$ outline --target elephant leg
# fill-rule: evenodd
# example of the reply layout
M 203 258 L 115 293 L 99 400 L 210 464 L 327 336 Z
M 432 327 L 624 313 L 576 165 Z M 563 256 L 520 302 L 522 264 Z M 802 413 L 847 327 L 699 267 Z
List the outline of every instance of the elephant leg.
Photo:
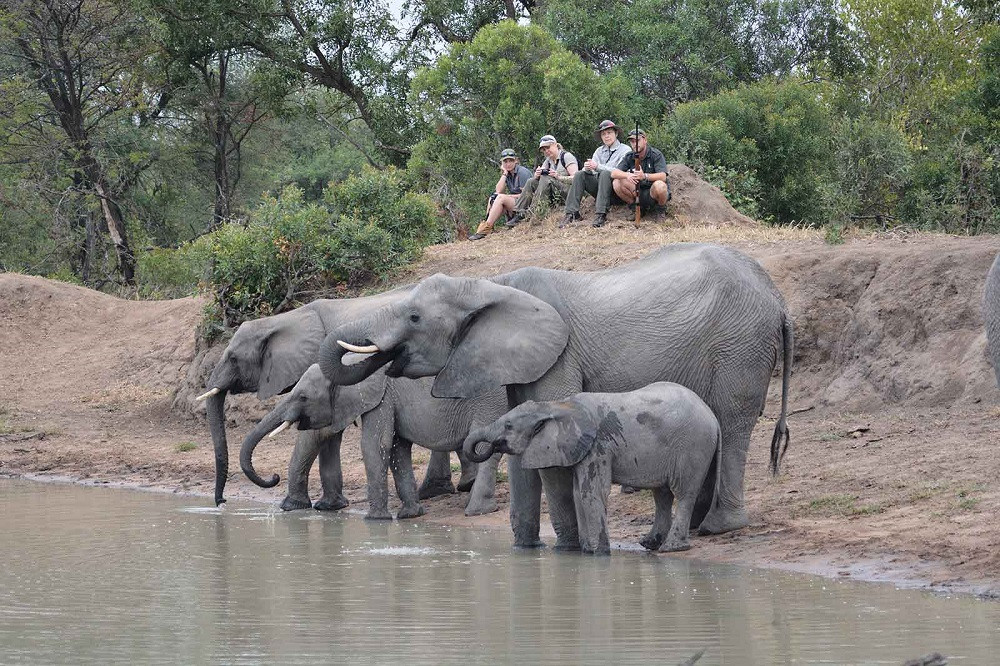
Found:
M 333 432 L 328 427 L 318 431 L 322 439 L 319 448 L 319 466 L 320 476 L 323 493 L 322 498 L 313 505 L 315 509 L 323 511 L 332 511 L 341 509 L 349 505 L 349 500 L 343 495 L 343 482 L 341 456 L 342 431 Z
M 456 491 L 451 478 L 450 453 L 446 451 L 432 451 L 424 477 L 418 492 L 419 499 L 426 499 L 442 495 L 452 494 Z
M 394 439 L 391 455 L 391 466 L 395 487 L 402 504 L 397 516 L 399 520 L 418 517 L 425 513 L 424 507 L 419 503 L 416 481 L 412 466 L 412 443 L 396 435 Z
M 753 419 L 726 419 L 720 416 L 719 420 L 722 428 L 722 459 L 719 483 L 719 493 L 704 519 L 700 522 L 698 533 L 703 535 L 723 533 L 745 527 L 749 524 L 749 517 L 746 510 L 744 494 L 744 473 L 751 432 L 756 419 L 756 413 Z M 712 486 L 714 490 L 715 477 L 710 470 L 703 484 L 703 491 L 699 498 L 704 497 L 704 487 Z M 716 463 L 712 469 L 718 468 Z
M 519 456 L 508 456 L 508 473 L 510 492 L 510 521 L 514 537 L 514 546 L 518 548 L 535 548 L 544 546 L 539 537 L 540 527 L 541 499 L 542 484 L 537 470 L 525 469 L 521 466 Z
M 470 497 L 465 509 L 465 516 L 483 515 L 497 511 L 498 507 L 495 497 L 495 492 L 497 471 L 502 454 L 497 453 L 485 462 L 478 465 L 479 469 L 470 493 Z
M 659 548 L 660 552 L 675 552 L 687 550 L 691 548 L 689 537 L 689 528 L 692 514 L 697 496 L 696 492 L 678 497 L 676 515 L 669 530 L 665 541 Z
M 471 490 L 476 480 L 479 469 L 479 465 L 471 461 L 466 458 L 462 449 L 458 449 L 457 453 L 461 466 L 461 473 L 457 489 L 461 492 L 467 492 Z
M 319 452 L 320 444 L 319 431 L 305 430 L 298 432 L 294 449 L 289 462 L 288 475 L 288 488 L 286 496 L 280 504 L 280 508 L 285 511 L 307 509 L 312 507 L 312 503 L 308 493 L 308 479 L 311 468 Z
M 667 485 L 652 490 L 655 504 L 655 513 L 654 522 L 649 532 L 640 540 L 640 544 L 646 549 L 655 551 L 661 546 L 670 530 L 672 522 L 671 515 L 674 498 L 675 497 Z
M 572 468 L 572 485 L 576 520 L 578 524 L 580 547 L 584 552 L 605 555 L 610 555 L 610 546 L 607 522 L 607 503 L 611 487 L 611 477 L 610 466 L 605 458 L 602 465 L 599 457 L 589 456 Z
M 367 496 L 369 508 L 365 518 L 371 520 L 391 520 L 392 516 L 388 508 L 388 493 L 387 476 L 389 468 L 394 434 L 394 423 L 389 405 L 383 404 L 364 415 L 362 425 L 361 449 L 367 477 Z
M 539 471 L 548 504 L 550 520 L 556 533 L 557 538 L 555 548 L 559 550 L 579 550 L 581 546 L 574 496 L 574 474 L 572 469 L 556 468 L 547 468 Z

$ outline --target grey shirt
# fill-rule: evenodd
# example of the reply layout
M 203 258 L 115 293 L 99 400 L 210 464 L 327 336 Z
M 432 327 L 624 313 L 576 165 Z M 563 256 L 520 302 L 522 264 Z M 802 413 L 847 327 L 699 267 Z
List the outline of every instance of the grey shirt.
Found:
M 631 151 L 630 147 L 616 139 L 615 143 L 610 146 L 601 145 L 595 151 L 591 159 L 598 163 L 598 170 L 604 170 L 611 171 L 619 164 L 623 157 Z
M 546 157 L 541 166 L 542 169 L 546 169 L 555 170 L 557 174 L 564 177 L 569 175 L 566 167 L 571 164 L 578 164 L 578 159 L 568 151 L 562 150 L 558 159 L 553 162 L 550 158 Z

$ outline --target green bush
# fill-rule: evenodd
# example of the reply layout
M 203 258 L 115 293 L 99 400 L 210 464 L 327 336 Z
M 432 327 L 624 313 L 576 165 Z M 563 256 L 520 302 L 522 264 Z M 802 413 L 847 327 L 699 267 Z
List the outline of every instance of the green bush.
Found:
M 212 247 L 211 239 L 204 236 L 184 244 L 178 248 L 154 248 L 136 253 L 138 288 L 140 297 L 148 299 L 185 297 L 196 293 L 200 285 L 204 285 L 208 281 Z
M 832 176 L 831 120 L 819 87 L 793 80 L 784 82 L 762 82 L 719 94 L 702 101 L 680 104 L 662 127 L 665 149 L 674 159 L 687 163 L 701 173 L 711 173 L 710 167 L 722 167 L 740 176 L 744 188 L 742 197 L 758 202 L 761 216 L 783 223 L 799 222 L 822 223 L 824 214 L 821 191 Z
M 385 170 L 368 169 L 326 189 L 323 202 L 308 202 L 296 185 L 286 187 L 278 196 L 267 195 L 244 224 L 228 223 L 211 235 L 211 286 L 225 326 L 234 326 L 245 320 L 281 312 L 338 287 L 358 287 L 373 280 L 386 278 L 391 272 L 418 257 L 423 247 L 439 238 L 440 227 L 432 201 L 427 196 L 405 191 L 403 173 L 392 168 Z

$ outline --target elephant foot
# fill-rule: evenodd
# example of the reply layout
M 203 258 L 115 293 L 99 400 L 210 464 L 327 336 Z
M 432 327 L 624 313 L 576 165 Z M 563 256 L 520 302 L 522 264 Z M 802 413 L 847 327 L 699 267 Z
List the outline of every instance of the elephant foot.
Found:
M 416 518 L 425 514 L 425 508 L 419 503 L 415 503 L 411 505 L 405 505 L 399 509 L 397 516 L 399 520 Z
M 734 509 L 717 506 L 710 510 L 698 529 L 698 535 L 720 534 L 746 527 L 749 523 L 749 518 L 745 508 Z
M 441 478 L 439 479 L 425 479 L 418 491 L 418 498 L 422 500 L 432 498 L 438 496 L 451 494 L 455 494 L 455 487 L 450 478 Z
M 312 503 L 308 498 L 304 499 L 294 498 L 291 496 L 286 496 L 280 504 L 280 508 L 284 511 L 292 511 L 312 508 Z
M 650 532 L 641 539 L 639 543 L 644 548 L 651 551 L 655 551 L 659 549 L 664 540 L 663 534 Z
M 367 520 L 376 521 L 387 520 L 391 521 L 393 518 L 392 514 L 386 509 L 372 509 L 371 507 L 363 519 Z
M 465 509 L 465 516 L 485 515 L 494 512 L 498 511 L 498 502 L 493 498 L 478 498 L 472 497 Z
M 553 547 L 554 550 L 561 551 L 580 551 L 582 550 L 580 542 L 577 540 L 557 540 L 557 543 Z
M 620 488 L 621 494 L 632 494 L 637 493 L 639 489 L 635 487 L 623 484 Z
M 516 540 L 512 547 L 515 549 L 540 549 L 546 547 L 545 543 L 536 537 L 536 540 L 524 540 L 520 541 Z
M 318 501 L 313 506 L 313 508 L 320 511 L 336 511 L 348 506 L 350 502 L 347 498 L 342 495 L 338 495 L 333 498 L 329 499 L 325 496 Z
M 586 554 L 600 556 L 611 556 L 611 551 L 610 546 L 603 546 L 596 548 L 583 548 L 582 552 Z
M 689 539 L 677 539 L 671 538 L 661 545 L 658 552 L 679 552 L 689 550 L 691 546 Z
M 463 474 L 460 478 L 456 489 L 460 492 L 470 492 L 476 479 L 476 474 L 473 473 L 468 475 Z

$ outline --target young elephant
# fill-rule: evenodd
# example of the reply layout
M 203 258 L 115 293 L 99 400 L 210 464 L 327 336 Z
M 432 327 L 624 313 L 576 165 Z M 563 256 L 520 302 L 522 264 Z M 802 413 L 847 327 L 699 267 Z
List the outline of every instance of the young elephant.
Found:
M 648 550 L 677 551 L 690 549 L 688 535 L 693 509 L 714 456 L 718 455 L 721 470 L 721 429 L 713 412 L 694 392 L 676 383 L 661 382 L 627 393 L 579 393 L 564 401 L 522 403 L 489 426 L 471 432 L 464 443 L 465 453 L 473 460 L 485 459 L 496 452 L 519 455 L 523 468 L 544 470 L 548 473 L 559 473 L 549 468 L 570 468 L 581 548 L 586 552 L 610 553 L 607 525 L 607 501 L 612 482 L 653 490 L 656 508 L 655 520 L 650 532 L 640 542 Z M 491 445 L 483 456 L 475 448 L 484 441 Z M 671 510 L 675 496 L 677 500 L 677 515 L 672 521 Z

